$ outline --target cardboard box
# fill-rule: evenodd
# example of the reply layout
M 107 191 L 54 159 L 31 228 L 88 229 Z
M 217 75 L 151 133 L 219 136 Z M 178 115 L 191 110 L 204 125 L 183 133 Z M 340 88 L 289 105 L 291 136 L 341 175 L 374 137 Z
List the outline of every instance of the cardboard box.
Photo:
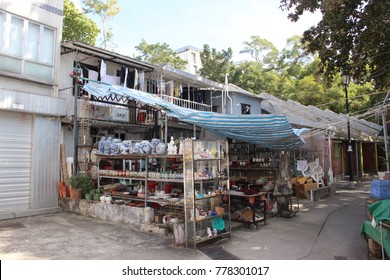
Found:
M 298 178 L 297 179 L 297 183 L 300 184 L 305 184 L 307 179 L 307 178 L 303 176 L 302 176 Z
M 377 259 L 381 259 L 382 257 L 382 250 L 381 245 L 374 241 L 373 239 L 369 238 L 367 240 L 368 245 L 368 249 L 369 255 Z
M 318 189 L 318 183 L 308 183 L 304 184 L 297 184 L 295 187 L 295 191 L 296 195 L 300 198 L 304 198 L 305 199 L 310 198 L 310 190 Z

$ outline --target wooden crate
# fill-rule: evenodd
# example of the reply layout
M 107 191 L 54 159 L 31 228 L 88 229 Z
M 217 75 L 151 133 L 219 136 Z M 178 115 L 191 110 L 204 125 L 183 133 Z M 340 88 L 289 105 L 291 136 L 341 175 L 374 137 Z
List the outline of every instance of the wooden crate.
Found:
M 372 257 L 376 259 L 382 259 L 382 249 L 380 244 L 379 244 L 371 238 L 369 238 L 367 239 L 368 247 L 368 253 L 370 258 Z
M 305 199 L 310 198 L 310 190 L 318 189 L 318 183 L 308 183 L 304 184 L 296 184 L 295 187 L 295 191 L 296 195 L 300 198 L 304 198 Z

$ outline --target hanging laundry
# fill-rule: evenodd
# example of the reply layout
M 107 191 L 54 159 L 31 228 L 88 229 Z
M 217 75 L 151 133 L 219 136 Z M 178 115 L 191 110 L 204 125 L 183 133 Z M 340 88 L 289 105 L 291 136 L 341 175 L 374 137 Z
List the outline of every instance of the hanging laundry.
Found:
M 126 79 L 125 80 L 126 72 L 126 68 L 125 66 L 121 66 L 120 75 L 120 84 L 123 85 L 124 85 L 124 83 Z
M 105 77 L 101 79 L 101 82 L 107 83 L 111 85 L 120 85 L 120 78 L 121 77 L 117 76 L 106 75 Z
M 127 80 L 126 78 L 126 83 L 127 87 L 133 89 L 134 87 L 135 75 L 135 71 L 130 69 L 128 71 Z
M 297 168 L 296 166 L 297 170 L 298 171 L 302 171 L 306 170 L 306 169 L 308 165 L 308 164 L 307 160 L 297 160 L 296 162 Z
M 174 82 L 172 81 L 170 81 L 166 83 L 166 89 L 165 87 L 166 95 L 171 96 L 173 96 L 174 92 Z
M 138 77 L 139 79 L 138 75 L 138 71 L 139 70 L 135 69 L 134 80 L 134 89 L 138 89 L 139 82 Z
M 98 79 L 98 77 L 99 73 L 97 71 L 91 70 L 88 69 L 88 79 L 91 80 L 97 81 Z
M 179 87 L 178 83 L 174 83 L 174 95 L 175 97 L 179 97 Z
M 145 80 L 145 74 L 142 70 L 139 74 L 139 89 L 140 91 L 144 91 L 145 85 L 144 86 Z
M 99 71 L 100 76 L 100 80 L 102 80 L 106 75 L 107 68 L 106 63 L 102 60 L 101 59 L 100 66 L 100 73 Z

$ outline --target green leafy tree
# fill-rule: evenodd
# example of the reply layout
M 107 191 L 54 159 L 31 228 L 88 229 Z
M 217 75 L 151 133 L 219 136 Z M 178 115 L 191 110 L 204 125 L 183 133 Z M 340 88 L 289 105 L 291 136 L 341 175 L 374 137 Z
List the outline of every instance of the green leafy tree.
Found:
M 111 50 L 115 48 L 113 41 L 113 33 L 111 28 L 106 28 L 107 20 L 112 20 L 114 16 L 118 14 L 120 10 L 117 0 L 81 0 L 84 6 L 83 10 L 86 14 L 90 13 L 94 14 L 100 17 L 102 24 L 102 34 L 103 38 L 102 43 L 102 47 L 107 50 L 107 49 L 111 49 Z
M 242 63 L 235 67 L 234 73 L 230 78 L 230 82 L 244 89 L 256 94 L 260 93 L 265 92 L 272 94 L 277 95 L 278 90 L 277 86 L 278 76 L 272 71 L 265 71 L 260 64 L 254 61 L 247 61 Z
M 156 64 L 166 63 L 178 69 L 184 69 L 187 63 L 187 62 L 179 57 L 175 51 L 170 48 L 168 44 L 164 43 L 148 44 L 143 38 L 141 41 L 135 48 L 140 54 L 136 59 Z
M 310 28 L 304 32 L 302 41 L 309 52 L 317 53 L 321 61 L 320 67 L 322 72 L 326 74 L 328 78 L 332 78 L 343 69 L 347 69 L 353 77 L 355 82 L 364 84 L 368 81 L 373 81 L 376 89 L 387 88 L 390 84 L 390 30 L 389 26 L 390 18 L 390 1 L 386 0 L 355 0 L 351 1 L 343 0 L 281 0 L 280 4 L 282 9 L 290 11 L 288 18 L 292 21 L 298 21 L 304 12 L 313 12 L 320 10 L 322 14 L 322 19 L 317 25 Z
M 239 52 L 242 53 L 246 53 L 250 54 L 253 59 L 258 63 L 262 64 L 262 65 L 267 71 L 275 69 L 277 64 L 279 52 L 277 48 L 269 41 L 258 36 L 251 36 L 250 41 L 243 42 L 245 48 Z
M 229 48 L 226 50 L 218 51 L 214 48 L 211 49 L 209 45 L 205 44 L 202 51 L 200 55 L 202 64 L 202 68 L 199 70 L 199 74 L 204 77 L 217 82 L 224 83 L 226 74 L 232 75 L 234 71 L 234 65 L 232 61 L 233 52 L 231 48 Z
M 81 12 L 75 7 L 74 3 L 69 0 L 64 0 L 64 14 L 63 21 L 62 38 L 62 42 L 75 41 L 80 41 L 91 45 L 95 45 L 97 37 L 100 31 L 98 27 L 94 21 Z

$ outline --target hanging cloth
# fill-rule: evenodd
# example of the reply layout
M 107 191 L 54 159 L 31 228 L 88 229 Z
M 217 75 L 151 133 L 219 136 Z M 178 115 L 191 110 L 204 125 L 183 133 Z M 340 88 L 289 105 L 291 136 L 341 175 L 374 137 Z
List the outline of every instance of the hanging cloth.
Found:
M 102 60 L 101 59 L 100 68 L 100 73 L 99 71 L 100 77 L 101 82 L 104 79 L 106 75 L 107 67 L 104 61 Z
M 128 72 L 128 68 L 126 66 L 125 71 L 123 85 L 123 87 L 126 87 L 127 85 Z
M 134 80 L 134 89 L 138 89 L 139 82 L 139 78 L 138 71 L 139 70 L 135 69 Z
M 98 80 L 98 76 L 100 74 L 96 71 L 92 70 L 88 70 L 88 79 L 91 80 L 97 81 Z
M 140 72 L 139 73 L 139 89 L 140 91 L 144 91 L 144 90 L 145 84 L 144 86 L 145 80 L 145 75 L 143 71 L 142 71 Z
M 306 170 L 306 169 L 308 165 L 308 164 L 307 160 L 297 160 L 296 163 L 297 167 L 297 171 L 302 171 Z
M 174 97 L 179 97 L 179 87 L 178 83 L 174 83 Z

